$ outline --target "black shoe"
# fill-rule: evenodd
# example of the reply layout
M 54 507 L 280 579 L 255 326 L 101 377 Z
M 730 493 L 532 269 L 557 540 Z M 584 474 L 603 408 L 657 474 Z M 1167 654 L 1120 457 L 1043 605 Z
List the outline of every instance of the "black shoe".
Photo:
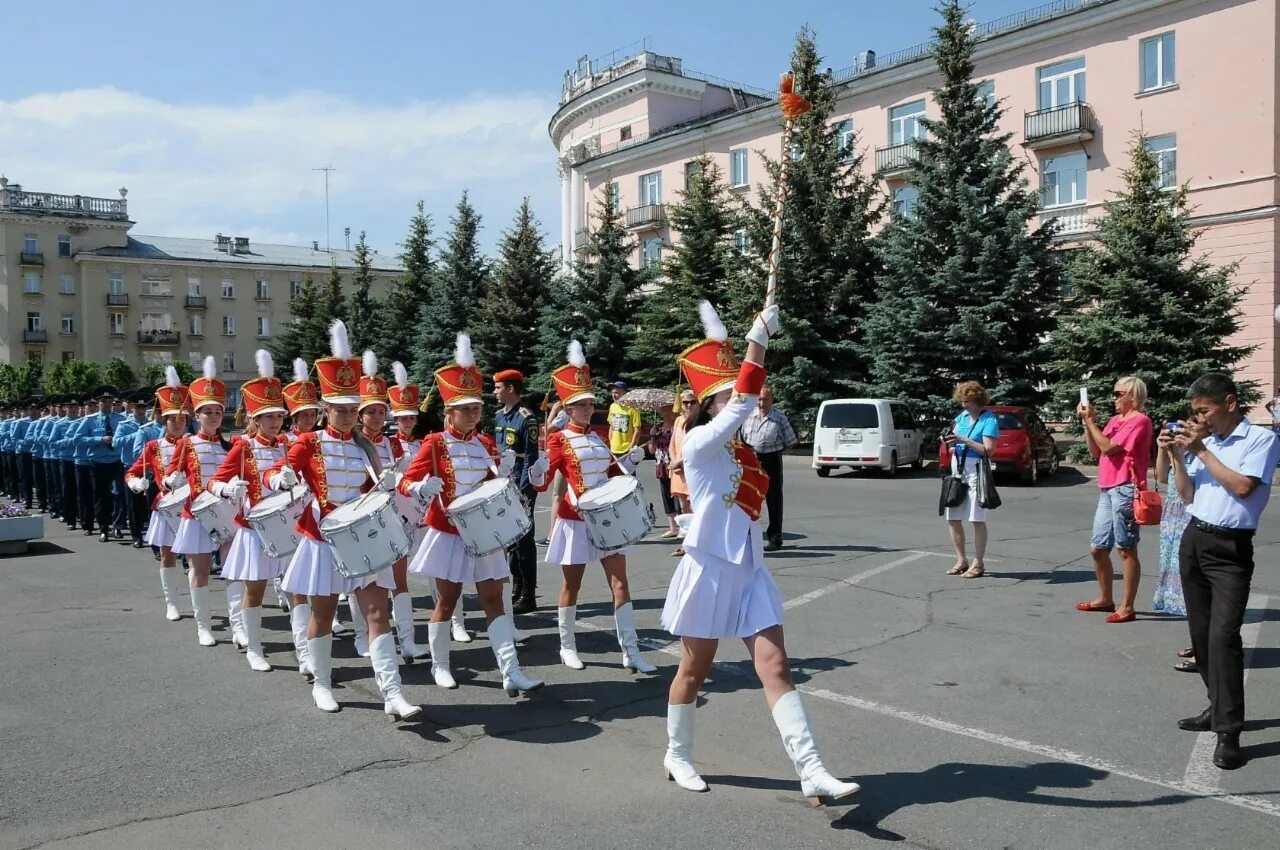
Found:
M 536 612 L 538 608 L 535 597 L 533 593 L 528 593 L 514 601 L 512 611 L 516 614 L 528 614 Z
M 115 528 L 114 533 L 116 539 L 123 539 L 123 531 L 119 528 Z
M 162 555 L 161 550 L 157 547 L 152 547 L 152 553 L 154 558 L 157 562 L 161 561 Z
M 782 548 L 782 542 L 775 540 L 768 540 L 763 547 L 764 551 L 768 552 L 777 551 Z
M 1213 756 L 1213 764 L 1221 770 L 1235 770 L 1245 764 L 1245 759 L 1240 749 L 1240 732 L 1217 732 L 1217 744 Z
M 68 530 L 72 531 L 77 530 L 77 523 L 71 520 L 68 524 Z
M 110 542 L 110 537 L 107 532 L 103 532 L 99 537 L 99 542 Z
M 131 544 L 133 548 L 138 549 L 143 548 L 144 544 L 142 540 L 138 539 L 134 539 Z
M 94 536 L 96 533 L 93 528 L 85 528 L 83 531 L 84 536 Z
M 1182 719 L 1177 722 L 1178 728 L 1185 731 L 1202 732 L 1209 731 L 1211 723 L 1211 707 L 1209 707 L 1196 716 Z

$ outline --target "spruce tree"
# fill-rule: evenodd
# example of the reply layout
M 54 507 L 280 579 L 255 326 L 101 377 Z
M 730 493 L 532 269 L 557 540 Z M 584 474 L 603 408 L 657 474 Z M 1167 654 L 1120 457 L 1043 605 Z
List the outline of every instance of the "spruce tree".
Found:
M 296 357 L 305 357 L 310 362 L 309 355 L 314 353 L 317 341 L 327 339 L 327 328 L 323 328 L 318 315 L 319 307 L 319 293 L 313 279 L 309 277 L 303 281 L 299 294 L 290 300 L 289 306 L 291 317 L 289 321 L 277 327 L 267 345 L 276 364 L 289 363 Z
M 1105 214 L 1098 223 L 1098 241 L 1074 251 L 1065 276 L 1073 291 L 1048 346 L 1051 357 L 1048 367 L 1055 377 L 1054 408 L 1067 415 L 1079 404 L 1079 387 L 1087 387 L 1091 401 L 1100 408 L 1108 407 L 1115 379 L 1133 374 L 1145 380 L 1149 393 L 1147 411 L 1156 424 L 1187 417 L 1186 388 L 1206 371 L 1234 372 L 1255 347 L 1232 343 L 1240 327 L 1240 304 L 1247 287 L 1233 284 L 1238 265 L 1214 266 L 1203 256 L 1192 256 L 1199 233 L 1191 227 L 1187 187 L 1159 188 L 1159 166 L 1141 132 L 1134 134 L 1121 191 L 1104 204 Z M 1243 402 L 1255 402 L 1259 394 L 1255 383 L 1239 383 Z
M 353 351 L 357 353 L 372 347 L 377 339 L 377 333 L 380 323 L 379 317 L 381 306 L 378 301 L 371 293 L 373 278 L 371 267 L 371 254 L 366 239 L 366 234 L 362 230 L 353 254 L 354 268 L 351 280 L 352 294 L 347 313 L 348 317 L 347 324 Z
M 880 266 L 870 234 L 882 215 L 883 202 L 877 185 L 866 172 L 856 135 L 846 142 L 840 122 L 832 121 L 837 95 L 818 52 L 814 33 L 806 26 L 797 36 L 791 64 L 796 91 L 811 101 L 812 110 L 794 120 L 788 171 L 777 298 L 781 311 L 781 331 L 770 343 L 770 381 L 778 405 L 790 415 L 798 430 L 806 430 L 819 403 L 828 397 L 860 393 L 867 380 L 863 315 L 874 294 L 874 280 Z M 754 205 L 743 204 L 752 261 L 738 265 L 721 312 L 734 338 L 740 338 L 763 305 L 780 161 L 759 152 L 774 186 L 762 190 Z
M 543 235 L 526 196 L 518 210 L 512 228 L 503 233 L 487 296 L 477 307 L 472 334 L 478 362 L 490 373 L 507 368 L 518 368 L 528 375 L 537 364 L 536 349 L 539 317 L 548 298 L 548 289 L 558 270 L 558 263 L 552 252 L 543 248 Z
M 194 369 L 186 359 L 174 360 L 171 364 L 156 363 L 143 367 L 139 374 L 139 379 L 143 388 L 154 389 L 166 384 L 166 365 L 173 365 L 179 376 L 180 382 L 188 387 L 195 376 Z
M 303 350 L 310 354 L 297 354 L 310 362 L 317 358 L 330 355 L 329 332 L 330 325 L 336 320 L 349 321 L 346 297 L 344 296 L 342 276 L 337 264 L 332 262 L 329 277 L 320 292 L 314 321 L 317 327 L 324 329 L 317 337 L 300 341 L 303 345 Z
M 1042 340 L 1051 329 L 1060 300 L 1051 226 L 1037 223 L 1039 204 L 1010 148 L 1012 135 L 998 128 L 1004 110 L 996 100 L 982 97 L 973 77 L 974 36 L 959 2 L 949 0 L 941 6 L 942 23 L 935 30 L 934 56 L 943 81 L 932 93 L 941 118 L 922 120 L 928 134 L 915 142 L 914 168 L 909 178 L 919 195 L 913 211 L 893 215 L 880 240 L 884 269 L 880 277 L 878 299 L 867 315 L 867 347 L 877 394 L 909 399 L 926 419 L 937 424 L 953 416 L 952 390 L 959 379 L 978 379 L 997 399 L 1015 394 L 1024 402 L 1042 373 Z
M 424 212 L 424 204 L 420 199 L 400 256 L 403 272 L 391 286 L 384 300 L 384 307 L 379 314 L 379 328 L 374 348 L 384 362 L 399 361 L 408 365 L 414 363 L 414 349 L 417 317 L 422 306 L 431 300 L 435 270 L 431 252 L 433 246 L 430 217 Z
M 436 369 L 452 360 L 455 346 L 456 334 L 460 331 L 474 332 L 477 305 L 486 297 L 488 286 L 488 268 L 479 248 L 478 236 L 481 220 L 464 191 L 451 220 L 451 230 L 441 256 L 432 298 L 420 306 L 414 357 L 415 372 L 426 378 Z

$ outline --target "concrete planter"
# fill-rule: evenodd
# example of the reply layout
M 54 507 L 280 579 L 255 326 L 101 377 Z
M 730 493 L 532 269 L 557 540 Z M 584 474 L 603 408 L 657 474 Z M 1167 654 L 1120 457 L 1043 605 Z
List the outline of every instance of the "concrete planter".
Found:
M 8 555 L 25 553 L 28 549 L 28 541 L 43 538 L 44 534 L 43 516 L 25 516 L 23 517 L 0 518 L 0 555 Z

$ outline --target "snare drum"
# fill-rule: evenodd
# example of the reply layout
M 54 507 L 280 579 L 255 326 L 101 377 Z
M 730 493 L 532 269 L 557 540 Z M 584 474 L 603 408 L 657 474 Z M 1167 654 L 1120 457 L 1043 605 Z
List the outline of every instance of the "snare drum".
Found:
M 296 524 L 312 498 L 306 486 L 298 486 L 295 490 L 276 493 L 260 501 L 246 516 L 246 521 L 257 534 L 264 550 L 270 556 L 279 558 L 291 555 L 296 549 L 301 535 L 296 529 Z
M 173 533 L 177 533 L 183 509 L 190 494 L 190 487 L 187 483 L 169 492 L 158 499 L 155 510 L 160 513 L 162 517 Z
M 230 502 L 207 491 L 199 495 L 192 501 L 190 512 L 200 523 L 213 542 L 219 546 L 230 543 L 234 537 L 238 527 L 235 521 L 238 509 Z
M 430 503 L 419 499 L 415 496 L 405 496 L 397 492 L 393 496 L 395 510 L 410 537 L 412 537 L 422 525 L 423 520 L 428 510 Z
M 473 556 L 480 556 L 512 545 L 532 528 L 526 505 L 516 485 L 505 477 L 484 482 L 469 493 L 452 501 L 446 512 L 463 540 L 466 553 Z
M 655 523 L 652 507 L 646 500 L 638 479 L 630 475 L 614 477 L 580 496 L 576 506 L 584 521 L 588 540 L 596 549 L 603 552 L 616 551 L 639 541 L 651 531 Z
M 391 565 L 410 551 L 411 541 L 394 509 L 394 504 L 390 494 L 382 491 L 373 491 L 365 496 L 335 509 L 320 523 L 320 534 L 333 550 L 336 570 L 348 579 L 359 579 L 377 572 Z

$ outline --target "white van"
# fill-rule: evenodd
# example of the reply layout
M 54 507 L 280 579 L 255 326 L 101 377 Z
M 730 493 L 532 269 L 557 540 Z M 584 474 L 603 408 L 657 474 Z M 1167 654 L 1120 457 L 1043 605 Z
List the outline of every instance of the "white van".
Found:
M 895 476 L 899 466 L 905 463 L 919 469 L 923 463 L 921 435 L 914 416 L 906 402 L 887 399 L 833 399 L 822 402 L 818 410 L 814 431 L 812 466 L 820 477 L 827 477 L 833 469 L 843 466 L 854 468 L 880 468 Z

